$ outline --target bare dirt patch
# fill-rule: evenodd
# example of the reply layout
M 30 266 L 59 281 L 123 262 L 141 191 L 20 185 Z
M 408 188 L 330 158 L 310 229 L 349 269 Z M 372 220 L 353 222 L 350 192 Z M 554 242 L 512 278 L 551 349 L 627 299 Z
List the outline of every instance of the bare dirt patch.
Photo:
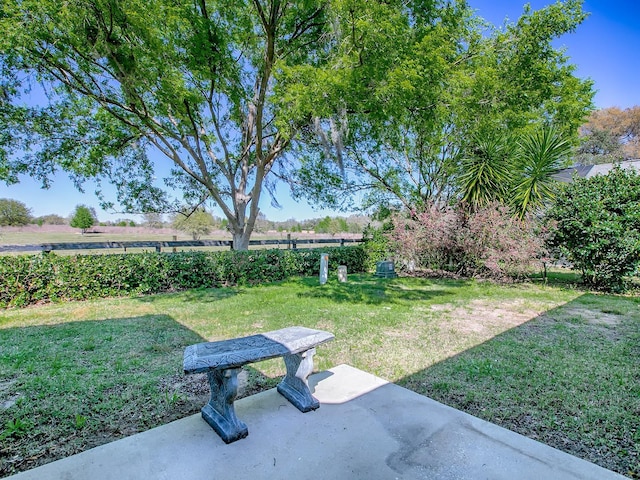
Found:
M 16 383 L 16 380 L 12 379 L 14 380 L 0 381 L 0 410 L 5 410 L 13 406 L 22 395 L 21 394 L 7 395 L 7 391 L 11 388 L 10 387 Z
M 399 328 L 397 329 L 385 329 L 384 333 L 386 336 L 398 339 L 410 340 L 414 340 L 420 337 L 419 331 L 411 329 Z
M 461 307 L 456 307 L 450 304 L 432 306 L 432 310 L 446 313 L 439 323 L 440 328 L 453 330 L 467 334 L 476 334 L 481 336 L 497 334 L 523 324 L 545 312 L 545 307 L 535 308 L 521 300 L 491 301 L 478 299 L 471 301 L 468 305 Z
M 414 310 L 415 315 L 410 321 L 398 325 L 386 327 L 376 341 L 367 346 L 367 352 L 362 353 L 370 366 L 374 365 L 380 369 L 378 373 L 383 377 L 393 381 L 399 380 L 404 375 L 389 366 L 402 365 L 402 371 L 421 371 L 451 356 L 488 340 L 506 331 L 519 326 L 541 315 L 549 306 L 543 303 L 520 300 L 497 300 L 475 299 L 462 306 L 450 303 L 433 305 L 427 308 Z

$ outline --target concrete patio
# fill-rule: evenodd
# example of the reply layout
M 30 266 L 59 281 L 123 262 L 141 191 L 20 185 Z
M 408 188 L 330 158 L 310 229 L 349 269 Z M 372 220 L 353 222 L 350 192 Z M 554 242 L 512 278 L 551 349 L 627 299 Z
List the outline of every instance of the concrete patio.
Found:
M 88 479 L 95 480 L 154 479 L 188 480 L 225 478 L 244 479 L 515 479 L 614 480 L 624 477 L 530 439 L 446 406 L 347 365 L 342 365 L 309 377 L 313 392 L 321 404 L 320 409 L 303 415 L 273 389 L 235 402 L 238 416 L 249 427 L 249 436 L 227 446 L 200 417 L 196 415 L 9 477 L 13 480 L 59 480 Z

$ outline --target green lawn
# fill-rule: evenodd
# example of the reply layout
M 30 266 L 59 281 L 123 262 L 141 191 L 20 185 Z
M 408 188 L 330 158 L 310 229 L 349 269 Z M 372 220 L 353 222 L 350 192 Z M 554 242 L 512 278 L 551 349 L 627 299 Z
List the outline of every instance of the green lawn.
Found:
M 0 320 L 0 477 L 22 470 L 200 411 L 209 390 L 202 375 L 185 377 L 181 374 L 183 348 L 191 343 L 247 335 L 294 325 L 330 330 L 337 340 L 317 348 L 316 367 L 319 371 L 344 362 L 448 404 L 634 478 L 639 471 L 640 419 L 640 298 L 594 295 L 563 287 L 534 284 L 501 286 L 486 282 L 403 278 L 384 280 L 367 275 L 350 275 L 347 285 L 333 280 L 321 287 L 314 278 L 298 279 L 272 285 L 191 291 L 167 295 L 58 304 L 1 312 Z M 283 361 L 276 359 L 250 366 L 245 394 L 275 385 L 284 371 Z

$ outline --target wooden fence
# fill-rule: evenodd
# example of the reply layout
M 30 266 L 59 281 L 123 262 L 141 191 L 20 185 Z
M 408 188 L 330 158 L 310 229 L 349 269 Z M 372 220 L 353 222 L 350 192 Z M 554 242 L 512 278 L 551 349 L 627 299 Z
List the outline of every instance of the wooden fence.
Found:
M 234 243 L 230 240 L 214 240 L 180 241 L 121 241 L 99 242 L 55 243 L 30 244 L 26 245 L 0 245 L 0 253 L 7 253 L 40 251 L 47 253 L 58 250 L 85 250 L 108 249 L 124 249 L 125 253 L 127 249 L 138 248 L 153 248 L 157 252 L 168 251 L 175 252 L 178 248 L 191 247 L 225 247 L 231 249 Z M 296 249 L 299 245 L 316 244 L 338 244 L 342 246 L 348 243 L 362 243 L 363 239 L 330 238 L 332 239 L 289 239 L 255 240 L 249 242 L 250 246 L 284 246 L 288 249 Z

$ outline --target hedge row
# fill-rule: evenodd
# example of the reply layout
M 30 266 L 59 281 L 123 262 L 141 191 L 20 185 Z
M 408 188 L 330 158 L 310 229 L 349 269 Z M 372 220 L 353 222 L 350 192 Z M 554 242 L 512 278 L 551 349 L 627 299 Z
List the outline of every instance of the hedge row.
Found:
M 294 276 L 309 276 L 319 274 L 320 252 L 329 253 L 330 270 L 335 271 L 338 265 L 346 265 L 349 272 L 361 272 L 365 270 L 366 254 L 363 246 L 317 249 L 163 253 L 60 256 L 53 254 L 40 255 L 6 256 L 0 257 L 0 308 L 23 306 L 45 301 L 80 300 L 113 296 L 149 294 L 195 288 L 208 288 L 244 284 L 264 283 L 281 280 Z

